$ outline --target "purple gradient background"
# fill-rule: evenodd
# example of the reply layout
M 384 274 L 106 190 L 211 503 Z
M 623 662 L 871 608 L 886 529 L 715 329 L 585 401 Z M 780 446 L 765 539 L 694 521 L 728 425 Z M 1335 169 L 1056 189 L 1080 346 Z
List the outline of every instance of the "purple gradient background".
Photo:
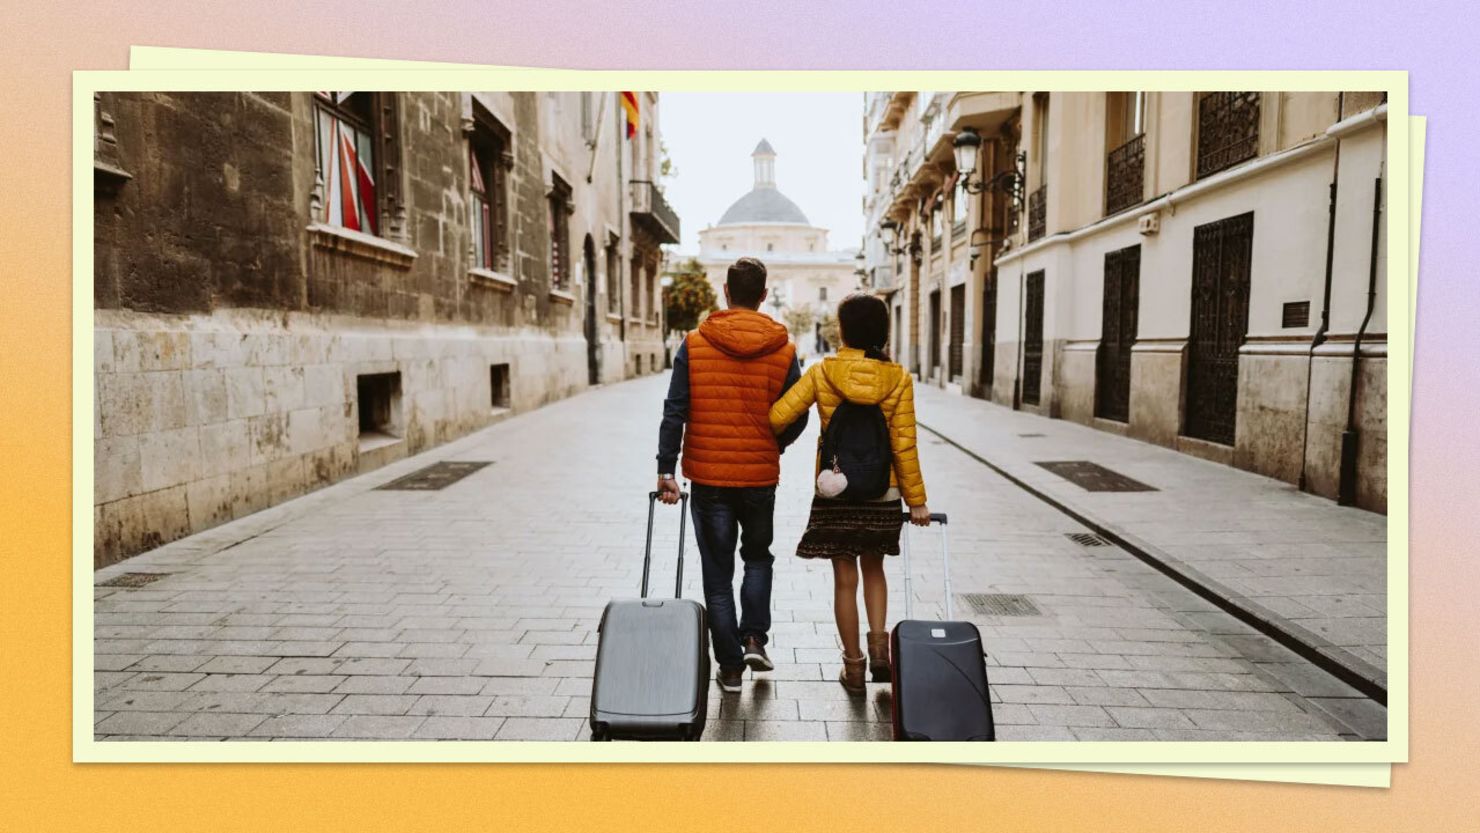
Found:
M 130 44 L 594 69 L 1408 69 L 1411 113 L 1429 116 L 1411 443 L 1411 765 L 1395 767 L 1392 791 L 1373 791 L 1009 771 L 953 772 L 943 768 L 746 768 L 782 806 L 818 805 L 792 821 L 837 829 L 852 818 L 879 826 L 878 791 L 911 782 L 916 823 L 982 820 L 991 807 L 1016 828 L 1112 824 L 1111 806 L 1139 814 L 1140 823 L 1197 817 L 1207 829 L 1237 829 L 1236 812 L 1253 810 L 1278 828 L 1457 829 L 1477 786 L 1472 750 L 1480 746 L 1476 691 L 1480 517 L 1480 376 L 1477 283 L 1458 274 L 1461 263 L 1475 263 L 1477 101 L 1474 6 L 1453 3 L 1404 6 L 1366 2 L 1019 3 L 743 2 L 711 3 L 552 0 L 520 6 L 497 2 L 180 2 L 98 5 L 64 1 L 7 8 L 0 145 L 8 151 L 0 172 L 0 269 L 9 303 L 0 306 L 0 359 L 10 395 L 0 414 L 0 453 L 20 476 L 0 479 L 6 561 L 28 565 L 27 581 L 0 581 L 0 633 L 25 634 L 30 683 L 13 691 L 0 715 L 9 751 L 4 782 L 14 806 L 136 823 L 160 806 L 137 795 L 165 795 L 183 820 L 212 798 L 259 805 L 264 791 L 275 791 L 272 805 L 311 812 L 324 789 L 364 794 L 334 825 L 357 815 L 414 825 L 451 812 L 487 824 L 453 789 L 492 791 L 486 771 L 472 768 L 315 768 L 312 779 L 275 767 L 232 768 L 233 786 L 204 767 L 74 767 L 65 763 L 69 716 L 70 356 L 70 71 L 125 68 Z M 697 821 L 726 776 L 694 779 L 694 768 L 501 767 L 503 809 L 523 809 L 522 823 L 601 821 L 591 805 L 557 800 L 574 772 L 610 805 L 650 809 L 655 789 L 677 796 Z M 678 820 L 668 809 L 652 818 Z

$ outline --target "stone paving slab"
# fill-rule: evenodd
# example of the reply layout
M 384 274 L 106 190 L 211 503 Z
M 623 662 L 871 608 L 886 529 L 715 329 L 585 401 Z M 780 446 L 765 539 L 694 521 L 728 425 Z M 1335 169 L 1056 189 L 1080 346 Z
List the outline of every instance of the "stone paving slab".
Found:
M 141 589 L 98 588 L 95 602 L 95 730 L 98 738 L 332 740 L 585 740 L 597 622 L 607 599 L 636 596 L 663 376 L 603 388 L 506 421 L 449 445 L 97 571 L 97 583 L 127 571 L 164 571 L 168 576 Z M 955 616 L 976 622 L 986 641 L 995 715 L 1002 740 L 1358 739 L 1385 734 L 1385 710 L 1116 547 L 1083 548 L 1065 537 L 1086 529 L 944 442 L 924 436 L 920 453 L 935 510 L 950 512 Z M 771 674 L 748 675 L 742 695 L 710 694 L 707 741 L 887 740 L 890 702 L 889 686 L 871 684 L 867 698 L 853 700 L 837 684 L 839 646 L 832 621 L 830 567 L 792 556 L 806 518 L 812 475 L 808 453 L 787 453 L 777 502 Z M 943 567 L 934 529 L 914 531 L 911 594 L 917 618 L 944 614 Z M 437 492 L 376 491 L 375 487 L 438 460 L 489 461 L 493 464 Z M 652 584 L 670 590 L 678 527 L 676 510 L 659 507 Z M 964 604 L 964 593 L 1024 593 L 1039 611 L 1037 616 L 986 616 Z M 888 560 L 890 624 L 904 615 L 906 596 L 902 559 Z M 700 599 L 700 571 L 690 537 L 683 593 Z M 932 414 L 971 403 L 959 399 L 930 404 Z M 799 448 L 816 441 L 814 425 Z
M 922 385 L 917 387 L 917 406 L 921 423 L 1120 539 L 1151 556 L 1380 689 L 1386 689 L 1387 517 L 1304 493 L 1283 482 L 1065 420 L 1050 419 Z M 1088 460 L 1158 489 L 1152 492 L 1099 492 L 1087 490 L 1037 465 L 1041 461 Z

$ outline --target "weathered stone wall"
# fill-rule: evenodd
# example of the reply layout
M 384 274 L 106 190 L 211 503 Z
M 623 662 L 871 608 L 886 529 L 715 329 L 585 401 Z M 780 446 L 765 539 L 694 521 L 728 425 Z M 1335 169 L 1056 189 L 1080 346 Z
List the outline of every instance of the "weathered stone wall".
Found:
M 314 102 L 309 93 L 105 93 L 100 103 L 116 122 L 117 165 L 132 176 L 118 188 L 97 190 L 95 208 L 95 563 L 105 564 L 442 443 L 504 417 L 577 392 L 588 385 L 583 293 L 595 291 L 595 276 L 576 270 L 572 295 L 551 292 L 548 155 L 535 93 L 508 93 L 501 118 L 512 116 L 513 166 L 509 173 L 510 281 L 493 281 L 472 274 L 465 93 L 397 93 L 405 233 L 367 240 L 316 230 L 310 206 L 315 185 Z M 614 146 L 591 186 L 581 176 L 570 183 L 592 219 L 571 228 L 570 257 L 578 262 L 584 234 L 613 229 L 624 237 L 622 264 L 632 244 L 619 198 L 626 188 Z M 644 374 L 662 367 L 661 321 L 634 323 L 624 344 L 603 314 L 601 381 L 617 381 L 633 373 L 639 353 Z M 361 437 L 357 376 L 398 372 L 393 436 Z M 508 365 L 508 401 L 494 396 L 492 365 Z
M 578 334 L 549 339 L 537 333 L 391 322 L 369 325 L 361 320 L 299 313 L 233 310 L 212 314 L 168 315 L 100 310 L 94 332 L 96 397 L 95 444 L 95 563 L 101 565 L 252 512 L 429 448 L 585 387 L 585 341 Z M 400 373 L 399 441 L 366 444 L 359 438 L 356 375 L 385 372 Z M 509 365 L 509 407 L 495 408 L 489 366 Z

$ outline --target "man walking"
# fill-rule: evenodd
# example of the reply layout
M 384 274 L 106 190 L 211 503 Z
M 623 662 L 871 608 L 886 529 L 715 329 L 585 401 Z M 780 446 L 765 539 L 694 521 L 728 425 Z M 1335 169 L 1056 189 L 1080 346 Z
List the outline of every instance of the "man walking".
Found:
M 691 482 L 693 526 L 701 559 L 706 605 L 719 687 L 725 692 L 740 692 L 744 668 L 767 672 L 775 668 L 764 650 L 768 640 L 773 557 L 769 549 L 773 536 L 773 513 L 781 450 L 797 438 L 805 427 L 805 415 L 778 438 L 770 430 L 769 409 L 800 376 L 800 369 L 785 327 L 757 310 L 766 297 L 766 268 L 758 259 L 740 258 L 729 268 L 724 292 L 728 309 L 711 313 L 677 350 L 659 434 L 658 490 L 663 503 L 677 503 L 681 489 L 673 473 L 682 445 L 683 475 Z M 744 565 L 738 622 L 733 588 L 736 542 Z

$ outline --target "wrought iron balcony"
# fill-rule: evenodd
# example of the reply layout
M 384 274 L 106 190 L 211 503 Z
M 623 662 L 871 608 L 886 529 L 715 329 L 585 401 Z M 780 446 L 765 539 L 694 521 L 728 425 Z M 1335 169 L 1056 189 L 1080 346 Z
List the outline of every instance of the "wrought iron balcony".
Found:
M 661 243 L 677 244 L 680 240 L 680 220 L 673 208 L 669 205 L 655 183 L 643 180 L 631 180 L 631 208 L 630 213 L 634 222 L 642 226 Z
M 1107 159 L 1106 198 L 1106 215 L 1114 214 L 1141 203 L 1144 197 L 1145 135 L 1139 134 L 1127 142 L 1109 153 Z
M 1046 202 L 1047 190 L 1046 183 L 1028 195 L 1028 240 L 1033 241 L 1043 237 L 1046 231 Z
M 1258 155 L 1261 92 L 1209 92 L 1201 98 L 1198 105 L 1197 178 L 1203 178 Z

